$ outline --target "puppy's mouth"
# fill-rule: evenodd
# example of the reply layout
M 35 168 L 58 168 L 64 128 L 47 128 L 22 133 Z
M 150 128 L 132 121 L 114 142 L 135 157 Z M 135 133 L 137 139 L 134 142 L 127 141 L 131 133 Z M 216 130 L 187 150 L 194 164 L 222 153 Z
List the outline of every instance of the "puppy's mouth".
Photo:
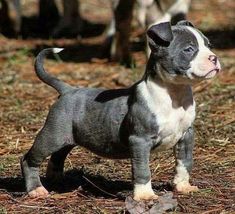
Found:
M 214 77 L 218 72 L 219 74 L 220 69 L 218 68 L 216 68 L 208 72 L 205 76 L 205 78 L 210 78 Z
M 197 78 L 208 79 L 213 78 L 218 72 L 219 74 L 220 69 L 219 68 L 215 68 L 211 70 L 204 75 L 198 75 L 194 73 L 192 73 L 193 76 Z

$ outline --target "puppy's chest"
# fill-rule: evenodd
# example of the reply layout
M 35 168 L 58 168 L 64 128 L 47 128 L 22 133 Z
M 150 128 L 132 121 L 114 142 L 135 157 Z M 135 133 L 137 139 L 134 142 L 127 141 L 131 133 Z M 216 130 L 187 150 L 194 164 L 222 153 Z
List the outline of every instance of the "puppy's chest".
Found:
M 173 147 L 183 135 L 186 131 L 192 124 L 194 120 L 195 116 L 195 106 L 194 104 L 190 106 L 185 110 L 182 106 L 177 108 L 168 107 L 168 108 L 158 110 L 157 109 L 155 113 L 158 127 L 158 133 L 156 143 L 160 143 L 159 149 L 167 149 Z
M 149 82 L 145 85 L 141 85 L 141 93 L 145 100 L 148 108 L 155 116 L 158 129 L 156 131 L 156 136 L 154 144 L 158 150 L 167 149 L 173 147 L 184 134 L 187 130 L 192 124 L 195 118 L 195 103 L 192 96 L 191 88 L 184 88 L 180 91 L 181 90 L 175 90 L 173 96 L 169 94 L 169 92 L 167 89 L 160 87 L 156 84 L 152 82 Z

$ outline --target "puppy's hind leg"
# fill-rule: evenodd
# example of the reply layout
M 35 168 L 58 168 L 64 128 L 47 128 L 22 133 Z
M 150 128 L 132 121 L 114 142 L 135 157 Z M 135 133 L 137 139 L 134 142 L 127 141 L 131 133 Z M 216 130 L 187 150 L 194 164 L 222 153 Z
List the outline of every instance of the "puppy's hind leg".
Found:
M 48 117 L 44 127 L 37 136 L 35 141 L 33 145 L 26 155 L 21 159 L 21 165 L 22 173 L 25 179 L 26 187 L 27 193 L 28 191 L 29 196 L 34 197 L 44 196 L 48 195 L 48 191 L 44 188 L 40 180 L 39 175 L 39 167 L 44 159 L 54 153 L 59 154 L 55 152 L 61 151 L 68 146 L 75 145 L 72 136 L 72 128 L 70 124 L 66 119 L 66 115 L 60 112 L 58 114 L 53 110 Z M 57 164 L 61 165 L 64 160 Z M 63 156 L 65 160 L 67 154 Z M 53 155 L 53 157 L 57 157 L 57 155 Z
M 51 181 L 56 182 L 60 181 L 61 180 L 63 176 L 64 162 L 66 158 L 69 153 L 74 147 L 73 145 L 69 145 L 52 154 L 50 159 L 48 163 L 46 174 L 46 178 Z

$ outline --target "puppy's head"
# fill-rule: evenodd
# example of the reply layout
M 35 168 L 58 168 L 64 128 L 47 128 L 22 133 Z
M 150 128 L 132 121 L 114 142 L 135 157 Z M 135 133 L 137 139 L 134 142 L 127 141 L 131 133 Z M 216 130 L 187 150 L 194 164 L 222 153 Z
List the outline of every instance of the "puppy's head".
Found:
M 182 21 L 177 23 L 175 26 L 171 26 L 169 22 L 157 24 L 150 27 L 147 32 L 148 40 L 149 44 L 152 54 L 156 58 L 157 62 L 160 66 L 160 74 L 165 80 L 170 81 L 177 83 L 191 83 L 200 81 L 204 79 L 208 79 L 212 78 L 220 71 L 221 67 L 218 59 L 216 55 L 210 50 L 209 45 L 209 40 L 198 30 L 188 21 Z

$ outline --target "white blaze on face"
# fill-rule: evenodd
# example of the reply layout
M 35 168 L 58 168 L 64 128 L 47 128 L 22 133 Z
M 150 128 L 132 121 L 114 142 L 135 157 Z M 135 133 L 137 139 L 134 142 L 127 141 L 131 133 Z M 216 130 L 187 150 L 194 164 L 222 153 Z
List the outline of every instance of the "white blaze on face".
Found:
M 193 28 L 191 27 L 187 27 L 193 34 L 196 38 L 198 43 L 198 52 L 194 60 L 191 61 L 191 68 L 188 70 L 187 75 L 190 79 L 198 78 L 210 78 L 214 77 L 221 68 L 220 64 L 218 60 L 216 60 L 216 64 L 215 62 L 214 64 L 212 60 L 210 60 L 210 57 L 216 57 L 216 56 L 209 48 L 205 46 L 203 37 Z

